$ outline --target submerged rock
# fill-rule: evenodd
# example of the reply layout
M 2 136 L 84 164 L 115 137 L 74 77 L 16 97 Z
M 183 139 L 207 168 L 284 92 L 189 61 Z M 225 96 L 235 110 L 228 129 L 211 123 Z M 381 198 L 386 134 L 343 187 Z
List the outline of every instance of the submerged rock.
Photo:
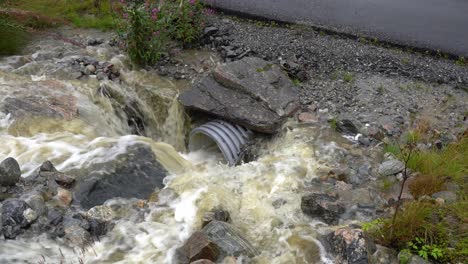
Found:
M 304 213 L 312 217 L 321 219 L 326 223 L 332 225 L 337 224 L 340 216 L 342 214 L 345 212 L 345 208 L 342 203 L 338 201 L 338 195 L 331 195 L 324 193 L 313 193 L 302 197 L 301 202 L 301 208 Z
M 0 186 L 12 186 L 16 184 L 19 180 L 21 176 L 21 172 L 20 167 L 17 161 L 13 158 L 9 157 L 4 160 L 0 163 Z
M 163 180 L 168 173 L 164 167 L 158 162 L 151 148 L 145 145 L 140 144 L 129 147 L 126 153 L 118 155 L 114 160 L 101 164 L 96 164 L 96 168 L 100 168 L 101 170 L 92 172 L 91 174 L 78 181 L 73 189 L 74 191 L 74 202 L 81 205 L 84 208 L 88 209 L 94 206 L 103 204 L 106 200 L 117 197 L 130 198 L 139 198 L 143 199 L 148 197 L 156 187 L 163 188 Z
M 2 219 L 2 228 L 3 234 L 6 239 L 15 239 L 18 235 L 22 233 L 23 229 L 28 227 L 37 217 L 32 216 L 31 208 L 25 201 L 18 199 L 8 199 L 3 202 L 1 215 Z
M 345 228 L 340 228 L 332 232 L 325 236 L 324 241 L 325 247 L 329 249 L 332 254 L 336 256 L 336 263 L 359 264 L 365 264 L 369 263 L 369 258 L 375 251 L 375 244 L 369 239 L 365 237 L 364 232 L 360 229 L 353 228 L 349 227 L 343 227 Z
M 220 258 L 224 258 L 226 256 L 233 256 L 237 257 L 241 255 L 252 257 L 258 254 L 257 250 L 250 244 L 238 230 L 231 225 L 227 223 L 220 221 L 214 220 L 204 227 L 202 231 L 213 243 L 217 245 L 220 250 Z
M 259 58 L 247 57 L 242 60 L 218 66 L 214 71 L 212 76 L 206 77 L 193 86 L 192 89 L 181 94 L 179 100 L 185 107 L 207 113 L 233 122 L 259 132 L 268 133 L 273 133 L 277 131 L 285 119 L 298 109 L 299 103 L 299 91 L 279 66 L 271 64 Z
M 181 248 L 177 249 L 176 254 L 177 262 L 183 264 L 187 263 L 191 263 L 195 261 L 205 259 L 213 261 L 216 261 L 219 255 L 219 249 L 217 245 L 204 233 L 199 231 L 194 233 Z
M 215 209 L 213 210 L 205 213 L 203 217 L 203 227 L 210 223 L 212 221 L 216 220 L 218 221 L 229 222 L 231 221 L 229 212 L 222 209 Z

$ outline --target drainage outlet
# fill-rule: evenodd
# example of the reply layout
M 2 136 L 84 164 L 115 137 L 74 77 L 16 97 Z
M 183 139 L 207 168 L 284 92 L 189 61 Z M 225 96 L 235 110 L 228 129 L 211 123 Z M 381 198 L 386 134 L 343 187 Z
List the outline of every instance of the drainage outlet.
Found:
M 249 130 L 237 125 L 232 124 L 221 120 L 214 120 L 196 128 L 191 131 L 189 141 L 189 151 L 196 151 L 201 149 L 210 151 L 214 149 L 220 151 L 229 166 L 234 166 L 238 164 L 242 161 L 245 154 L 245 148 L 251 140 L 254 134 Z

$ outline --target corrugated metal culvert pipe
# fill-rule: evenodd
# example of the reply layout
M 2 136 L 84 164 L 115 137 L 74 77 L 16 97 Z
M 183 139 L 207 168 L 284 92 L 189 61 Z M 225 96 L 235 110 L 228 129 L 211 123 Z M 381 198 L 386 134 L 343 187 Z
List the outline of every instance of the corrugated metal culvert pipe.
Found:
M 202 149 L 211 149 L 215 143 L 218 149 L 220 150 L 229 166 L 234 166 L 238 164 L 242 161 L 245 154 L 246 147 L 253 137 L 253 133 L 249 130 L 237 125 L 232 124 L 225 121 L 218 120 L 214 120 L 196 128 L 191 131 L 189 141 L 189 150 L 194 151 Z

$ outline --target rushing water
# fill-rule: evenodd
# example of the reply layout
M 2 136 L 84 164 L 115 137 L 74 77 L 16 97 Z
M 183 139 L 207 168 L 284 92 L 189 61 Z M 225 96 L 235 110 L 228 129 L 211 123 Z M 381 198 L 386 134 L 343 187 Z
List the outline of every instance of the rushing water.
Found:
M 65 114 L 60 118 L 36 115 L 14 118 L 8 114 L 0 112 L 0 160 L 10 156 L 18 159 L 24 176 L 30 175 L 44 160 L 51 160 L 59 170 L 67 172 L 90 168 L 95 163 L 111 160 L 132 145 L 141 143 L 151 146 L 161 164 L 171 172 L 166 179 L 166 188 L 177 192 L 177 198 L 163 202 L 147 202 L 141 207 L 138 200 L 116 198 L 105 203 L 114 219 L 119 219 L 113 230 L 85 249 L 69 248 L 64 241 L 48 239 L 45 235 L 8 241 L 0 240 L 0 263 L 172 263 L 174 252 L 194 231 L 200 228 L 203 213 L 219 205 L 230 212 L 233 223 L 261 253 L 251 261 L 255 263 L 328 263 L 325 252 L 315 238 L 324 225 L 303 215 L 300 208 L 301 195 L 307 183 L 317 176 L 316 171 L 321 165 L 317 155 L 332 159 L 339 147 L 322 139 L 320 127 L 290 125 L 278 136 L 265 143 L 257 160 L 237 167 L 229 167 L 220 163 L 206 152 L 184 153 L 187 119 L 176 99 L 179 90 L 187 86 L 184 82 L 175 83 L 142 70 L 132 71 L 125 64 L 125 57 L 109 46 L 81 48 L 50 37 L 36 41 L 30 49 L 29 55 L 6 58 L 0 63 L 0 94 L 2 98 L 28 95 L 35 96 L 71 98 L 78 114 L 69 114 L 70 105 L 59 108 Z M 108 80 L 100 82 L 93 78 L 73 80 L 66 68 L 71 58 L 87 55 L 122 65 L 121 83 Z M 122 106 L 133 102 L 144 121 L 144 137 L 132 135 L 133 129 L 128 121 L 128 112 L 122 111 Z M 233 263 L 233 259 L 226 259 L 224 263 Z M 103 91 L 112 96 L 101 96 Z

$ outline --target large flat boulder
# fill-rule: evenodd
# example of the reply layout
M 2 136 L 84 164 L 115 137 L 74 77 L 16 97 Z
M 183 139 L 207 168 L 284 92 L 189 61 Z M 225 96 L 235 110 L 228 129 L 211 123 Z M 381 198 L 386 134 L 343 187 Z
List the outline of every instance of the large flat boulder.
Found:
M 73 201 L 87 209 L 102 204 L 109 199 L 118 197 L 127 198 L 148 198 L 155 188 L 164 188 L 163 180 L 168 173 L 166 169 L 157 161 L 156 157 L 150 147 L 142 144 L 139 144 L 128 147 L 127 152 L 119 155 L 113 160 L 105 163 L 95 164 L 95 168 L 100 168 L 82 179 L 78 179 L 73 189 L 74 193 Z
M 280 67 L 255 57 L 249 57 L 238 61 L 220 65 L 214 70 L 212 75 L 204 78 L 194 85 L 192 89 L 181 94 L 179 100 L 187 108 L 201 111 L 244 126 L 255 131 L 266 133 L 275 133 L 287 117 L 296 111 L 299 105 L 299 92 L 287 75 Z

